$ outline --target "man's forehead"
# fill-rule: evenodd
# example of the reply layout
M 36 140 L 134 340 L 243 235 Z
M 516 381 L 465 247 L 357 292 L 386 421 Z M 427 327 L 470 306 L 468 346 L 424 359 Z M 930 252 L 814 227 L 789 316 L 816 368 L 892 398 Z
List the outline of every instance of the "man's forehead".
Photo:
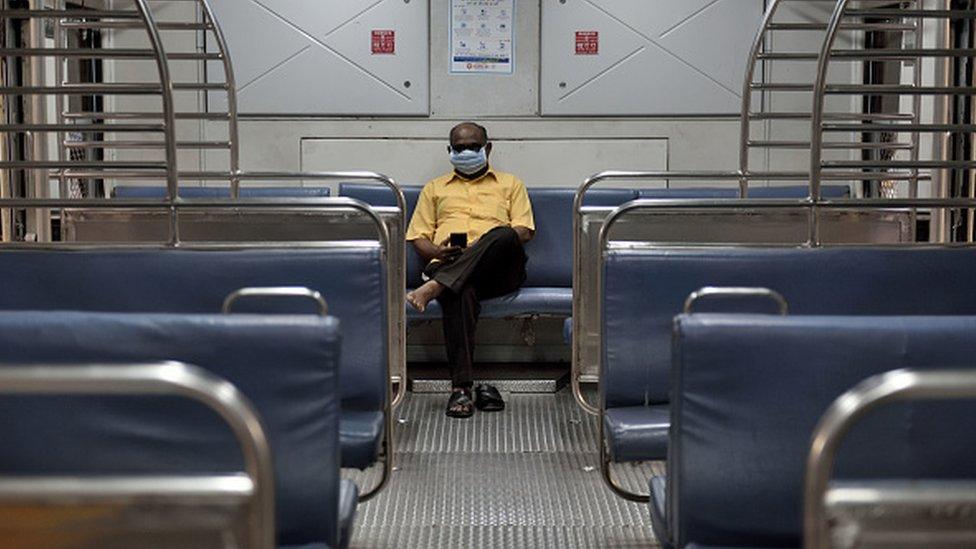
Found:
M 485 140 L 483 133 L 478 127 L 471 125 L 459 125 L 453 129 L 450 136 L 452 142 L 463 141 L 470 141 L 481 142 Z

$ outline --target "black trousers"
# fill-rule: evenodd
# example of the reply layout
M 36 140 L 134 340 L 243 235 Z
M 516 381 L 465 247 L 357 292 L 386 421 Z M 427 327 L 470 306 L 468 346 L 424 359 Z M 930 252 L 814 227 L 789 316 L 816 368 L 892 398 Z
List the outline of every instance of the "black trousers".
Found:
M 447 354 L 451 369 L 453 387 L 470 387 L 473 382 L 473 362 L 475 329 L 480 312 L 480 301 L 511 293 L 520 287 L 526 276 L 525 267 L 527 260 L 522 243 L 516 231 L 510 227 L 496 227 L 484 235 L 473 245 L 452 261 L 428 264 L 424 274 L 447 287 L 437 299 L 441 306 L 443 314 L 443 328 Z

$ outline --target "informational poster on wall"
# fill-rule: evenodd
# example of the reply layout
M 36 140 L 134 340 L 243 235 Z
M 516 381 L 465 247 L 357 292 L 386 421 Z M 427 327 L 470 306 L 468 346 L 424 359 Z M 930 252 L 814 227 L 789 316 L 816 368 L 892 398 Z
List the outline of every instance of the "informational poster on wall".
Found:
M 450 22 L 451 26 L 450 49 L 450 73 L 468 73 L 512 74 L 514 70 L 514 9 L 515 0 L 451 0 Z

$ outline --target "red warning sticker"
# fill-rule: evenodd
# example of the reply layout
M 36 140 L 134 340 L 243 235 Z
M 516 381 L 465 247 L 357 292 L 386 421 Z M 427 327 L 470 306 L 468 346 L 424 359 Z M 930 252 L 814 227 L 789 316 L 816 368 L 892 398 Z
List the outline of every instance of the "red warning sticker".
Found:
M 373 55 L 382 54 L 395 54 L 395 30 L 372 30 L 371 37 L 371 51 Z
M 599 55 L 599 31 L 575 31 L 575 55 Z

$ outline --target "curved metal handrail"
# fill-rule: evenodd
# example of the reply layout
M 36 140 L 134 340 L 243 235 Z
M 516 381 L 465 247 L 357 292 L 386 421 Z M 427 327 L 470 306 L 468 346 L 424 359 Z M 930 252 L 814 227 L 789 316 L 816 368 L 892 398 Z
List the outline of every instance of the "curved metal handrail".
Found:
M 808 549 L 826 548 L 830 546 L 826 527 L 824 499 L 840 443 L 856 422 L 873 410 L 893 402 L 918 400 L 976 399 L 976 370 L 950 370 L 920 371 L 905 369 L 874 376 L 862 382 L 836 399 L 821 418 L 813 433 L 806 463 L 803 500 L 804 518 L 804 547 Z
M 205 22 L 209 24 L 219 51 L 224 72 L 225 83 L 227 87 L 228 135 L 230 146 L 229 152 L 230 188 L 231 198 L 239 198 L 240 180 L 238 176 L 240 170 L 240 142 L 238 120 L 238 109 L 236 79 L 228 45 L 222 30 L 217 19 L 214 15 L 209 0 L 198 0 Z
M 391 352 L 395 353 L 396 358 L 390 358 L 396 365 L 396 376 L 399 380 L 391 404 L 392 409 L 397 409 L 406 397 L 407 389 L 406 342 L 406 242 L 403 246 L 397 245 L 395 251 L 391 249 L 391 254 L 396 254 L 398 270 L 391 278 L 393 285 L 389 294 L 390 298 L 390 306 L 395 308 L 396 314 L 391 320 L 390 333 L 396 334 L 395 343 L 391 339 Z M 390 177 L 374 172 L 343 172 L 349 176 L 346 180 L 369 182 L 375 182 L 386 186 L 394 195 L 396 206 L 400 213 L 398 223 L 398 229 L 401 238 L 405 237 L 407 225 L 407 212 L 406 201 L 402 188 Z
M 945 2 L 945 9 L 930 9 L 915 1 L 888 7 L 865 9 L 863 5 L 852 6 L 850 0 L 837 0 L 819 53 L 812 109 L 810 173 L 811 196 L 819 197 L 822 184 L 837 169 L 854 168 L 877 176 L 872 178 L 909 181 L 908 198 L 917 198 L 919 181 L 932 178 L 932 174 L 955 168 L 976 168 L 976 161 L 942 158 L 925 160 L 919 157 L 919 134 L 929 132 L 972 131 L 971 126 L 948 123 L 921 123 L 920 99 L 926 96 L 971 95 L 971 88 L 944 85 L 922 86 L 922 60 L 932 58 L 971 57 L 971 50 L 949 44 L 926 46 L 921 40 L 921 21 L 931 19 L 950 20 L 956 18 L 976 19 L 970 11 L 953 9 Z M 896 160 L 824 161 L 825 137 L 827 131 L 847 131 L 876 133 L 911 134 L 911 142 L 902 144 L 898 150 L 911 150 L 910 160 Z M 860 125 L 833 125 L 825 123 L 826 117 L 824 112 L 827 94 L 872 96 L 877 95 L 912 99 L 912 116 L 891 119 L 889 124 L 879 123 Z M 855 51 L 838 50 L 836 46 L 839 31 L 856 24 L 848 22 L 849 17 L 904 18 L 915 23 L 888 23 L 916 32 L 916 43 L 910 48 Z M 882 60 L 909 63 L 914 76 L 912 84 L 890 85 L 886 84 L 840 85 L 828 83 L 828 75 L 832 60 Z M 851 179 L 868 179 L 856 176 Z M 888 172 L 892 169 L 902 172 Z
M 225 314 L 231 313 L 234 304 L 241 299 L 250 298 L 275 298 L 279 297 L 304 298 L 311 300 L 315 303 L 318 309 L 318 315 L 324 317 L 328 315 L 328 305 L 320 292 L 306 287 L 294 286 L 284 286 L 280 287 L 247 287 L 236 290 L 227 296 L 223 302 L 221 312 Z
M 165 179 L 168 196 L 175 199 L 179 178 L 176 130 L 176 115 L 173 93 L 175 88 L 167 61 L 167 55 L 158 24 L 151 11 L 148 0 L 134 0 L 131 9 L 9 9 L 0 7 L 4 18 L 55 20 L 55 46 L 49 47 L 35 44 L 27 48 L 3 48 L 0 55 L 12 58 L 54 58 L 57 68 L 54 75 L 60 78 L 53 86 L 44 85 L 38 80 L 22 86 L 2 85 L 3 93 L 12 96 L 55 96 L 59 107 L 63 106 L 63 95 L 160 95 L 162 111 L 156 114 L 162 124 L 67 124 L 59 108 L 58 123 L 51 124 L 29 119 L 24 123 L 1 123 L 2 129 L 6 133 L 55 132 L 60 138 L 67 132 L 162 132 L 163 141 L 152 143 L 164 150 L 164 162 L 129 163 L 123 162 L 77 162 L 64 158 L 63 143 L 59 138 L 56 160 L 46 152 L 34 151 L 29 160 L 5 159 L 0 169 L 55 170 L 54 174 L 44 171 L 45 177 L 57 176 L 63 183 L 66 170 L 76 167 L 99 170 L 97 177 L 113 178 L 129 165 Z M 155 62 L 159 83 L 109 83 L 69 84 L 59 81 L 64 74 L 60 61 L 67 57 L 114 58 L 146 59 Z M 76 25 L 110 28 L 115 27 L 145 30 L 150 49 L 107 48 L 98 50 L 61 47 L 61 27 L 69 25 L 61 19 L 87 19 Z
M 173 85 L 162 39 L 156 22 L 147 4 L 147 0 L 135 0 L 136 5 L 146 25 L 146 30 L 153 48 L 159 73 L 162 92 L 166 161 L 166 173 L 167 191 L 170 201 L 178 199 L 178 191 L 179 179 L 175 114 L 175 105 L 173 97 Z
M 822 134 L 823 114 L 827 73 L 829 65 L 830 52 L 834 47 L 843 13 L 847 5 L 848 0 L 837 0 L 835 7 L 828 24 L 828 29 L 819 53 L 816 71 L 816 79 L 814 85 L 814 96 L 811 114 L 810 184 L 810 195 L 815 201 L 821 197 L 821 190 Z M 817 240 L 819 234 L 813 233 L 809 236 L 813 240 Z
M 743 83 L 740 116 L 740 133 L 739 170 L 744 173 L 749 170 L 749 145 L 751 128 L 750 117 L 752 102 L 752 84 L 759 55 L 763 49 L 770 24 L 773 20 L 782 0 L 773 0 L 768 6 L 753 41 L 747 63 Z M 740 189 L 740 196 L 745 199 L 748 195 L 749 180 L 742 176 L 739 181 Z
M 733 298 L 741 298 L 760 297 L 769 299 L 777 305 L 780 315 L 788 315 L 789 311 L 789 307 L 785 298 L 777 291 L 763 287 L 704 287 L 690 294 L 685 301 L 683 307 L 683 313 L 688 314 L 693 313 L 694 305 L 700 300 L 712 297 Z
M 151 364 L 52 366 L 15 366 L 0 368 L 0 394 L 118 394 L 175 395 L 198 401 L 218 414 L 232 430 L 242 450 L 245 471 L 253 485 L 253 497 L 249 511 L 248 530 L 260 547 L 274 548 L 276 536 L 275 527 L 274 476 L 270 446 L 260 419 L 249 400 L 232 384 L 198 367 L 178 362 L 162 362 Z

